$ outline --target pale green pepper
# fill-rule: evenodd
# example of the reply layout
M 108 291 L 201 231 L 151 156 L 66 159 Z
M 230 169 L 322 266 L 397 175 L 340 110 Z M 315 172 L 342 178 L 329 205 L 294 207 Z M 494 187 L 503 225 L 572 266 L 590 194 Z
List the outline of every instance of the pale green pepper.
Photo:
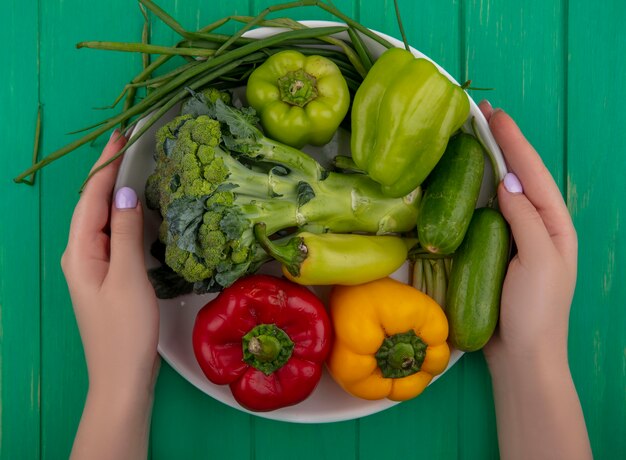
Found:
M 348 111 L 350 100 L 350 96 L 347 84 L 337 65 L 327 58 L 316 55 L 306 56 L 299 52 L 289 50 L 277 53 L 269 57 L 263 64 L 253 71 L 248 80 L 246 91 L 247 103 L 256 110 L 259 115 L 261 123 L 268 137 L 299 149 L 306 144 L 323 145 L 329 142 Z
M 403 197 L 419 186 L 432 170 L 443 154 L 450 136 L 462 126 L 469 114 L 469 99 L 464 90 L 441 73 L 433 63 L 423 58 L 415 58 L 411 52 L 396 47 L 385 52 L 374 64 L 356 93 L 351 114 L 352 129 L 351 146 L 353 159 L 357 166 L 367 172 L 371 178 L 380 183 L 384 194 L 393 197 Z
M 414 239 L 391 236 L 356 234 L 346 234 L 301 232 L 285 241 L 272 241 L 266 236 L 264 223 L 255 224 L 254 233 L 257 241 L 269 255 L 282 264 L 282 273 L 290 280 L 302 285 L 357 285 L 383 278 L 393 273 L 407 260 L 408 250 L 418 242 Z

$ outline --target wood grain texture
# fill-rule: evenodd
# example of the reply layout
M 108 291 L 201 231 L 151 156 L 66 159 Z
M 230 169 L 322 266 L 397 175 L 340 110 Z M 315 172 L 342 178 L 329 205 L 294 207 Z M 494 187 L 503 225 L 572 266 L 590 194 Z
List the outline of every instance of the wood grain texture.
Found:
M 81 414 L 87 387 L 86 371 L 82 348 L 64 278 L 60 269 L 60 258 L 67 242 L 68 229 L 74 207 L 79 197 L 78 190 L 92 165 L 98 157 L 107 139 L 106 134 L 92 146 L 87 145 L 46 168 L 41 177 L 42 199 L 41 235 L 42 239 L 42 418 L 41 448 L 43 458 L 67 458 Z M 42 149 L 47 153 L 67 143 L 70 138 L 66 133 L 101 120 L 108 113 L 92 109 L 110 104 L 130 75 L 140 68 L 140 58 L 127 54 L 118 54 L 75 48 L 76 43 L 87 39 L 133 40 L 140 36 L 141 16 L 135 11 L 129 15 L 127 2 L 96 2 L 41 0 L 42 17 L 41 32 L 41 97 L 46 111 L 44 119 L 45 133 Z
M 39 435 L 40 431 L 40 242 L 39 234 L 40 186 L 38 179 L 35 186 L 17 186 L 11 180 L 31 163 L 39 98 L 38 53 L 38 0 L 17 1 L 10 0 L 3 4 L 3 12 L 0 16 L 0 42 L 19 47 L 19 52 L 5 53 L 0 79 L 0 136 L 4 141 L 0 156 L 0 459 L 38 458 L 40 453 Z
M 253 451 L 251 427 L 254 422 L 253 417 L 229 407 L 209 397 L 195 388 L 164 362 L 160 371 L 155 397 L 151 436 L 151 445 L 152 459 L 194 459 L 217 458 L 240 459 L 249 458 Z
M 606 0 L 599 5 L 579 0 L 445 0 L 434 2 L 399 0 L 409 42 L 444 66 L 459 81 L 471 78 L 475 86 L 496 88 L 488 92 L 470 92 L 477 101 L 485 97 L 513 115 L 547 164 L 568 202 L 579 235 L 579 279 L 570 320 L 570 363 L 585 415 L 596 459 L 626 458 L 626 283 L 625 209 L 626 121 L 622 105 L 626 98 L 626 45 L 621 28 L 626 21 L 626 4 L 620 0 Z M 68 143 L 66 132 L 88 125 L 109 113 L 90 110 L 111 103 L 123 85 L 141 69 L 141 58 L 130 54 L 75 49 L 75 43 L 86 39 L 139 41 L 143 19 L 134 1 L 82 2 L 78 0 L 6 0 L 0 18 L 0 39 L 16 48 L 5 55 L 0 80 L 0 135 L 9 145 L 0 151 L 0 459 L 67 458 L 83 406 L 87 382 L 83 353 L 65 282 L 59 264 L 79 186 L 104 145 L 103 138 L 46 168 L 34 187 L 16 186 L 10 180 L 30 163 L 37 102 L 44 103 L 43 154 Z M 320 425 L 285 424 L 251 416 L 221 404 L 200 392 L 164 363 L 157 385 L 151 436 L 151 458 L 159 459 L 231 458 L 236 459 L 371 459 L 385 458 L 496 459 L 498 455 L 490 377 L 481 353 L 469 354 L 418 398 L 357 421 Z M 198 0 L 158 0 L 183 26 L 193 30 L 228 14 L 254 14 L 273 3 L 268 0 L 241 0 L 209 3 Z M 369 27 L 400 37 L 392 0 L 338 1 L 334 4 Z M 152 17 L 152 42 L 169 46 L 179 39 L 172 30 Z M 332 19 L 309 7 L 292 10 L 289 15 L 298 19 Z M 234 32 L 235 23 L 222 30 Z
M 578 232 L 580 261 L 578 282 L 570 322 L 570 362 L 585 415 L 595 457 L 599 459 L 626 458 L 626 327 L 626 241 L 624 227 L 626 212 L 626 184 L 623 179 L 626 172 L 626 115 L 623 109 L 626 93 L 623 83 L 626 72 L 626 43 L 621 25 L 626 21 L 626 3 L 617 0 L 603 2 L 601 9 L 585 2 L 574 0 L 569 2 L 568 26 L 569 56 L 568 62 L 567 159 L 567 185 L 569 206 Z
M 502 0 L 467 0 L 464 5 L 465 48 L 463 58 L 463 80 L 471 78 L 473 86 L 494 88 L 490 91 L 470 91 L 471 95 L 477 102 L 486 97 L 494 107 L 502 107 L 513 116 L 541 156 L 558 183 L 563 184 L 565 121 L 565 44 L 564 2 L 535 0 L 519 3 Z

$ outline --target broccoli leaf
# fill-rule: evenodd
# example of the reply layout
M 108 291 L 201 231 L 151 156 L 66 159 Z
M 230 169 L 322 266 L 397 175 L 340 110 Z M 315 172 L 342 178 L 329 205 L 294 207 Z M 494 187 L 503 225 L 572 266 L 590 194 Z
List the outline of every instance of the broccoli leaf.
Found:
M 200 94 L 190 98 L 183 104 L 181 111 L 181 115 L 189 114 L 196 118 L 202 115 L 209 115 L 210 111 L 206 101 L 202 100 L 205 98 Z
M 197 92 L 189 87 L 185 87 L 185 90 L 190 93 L 191 96 L 183 103 L 181 110 L 181 115 L 190 115 L 196 118 L 201 115 L 207 115 L 212 118 L 216 118 L 216 101 L 219 101 L 223 104 L 230 105 L 231 101 L 231 96 L 229 92 L 217 90 L 216 88 L 207 88 L 201 92 Z
M 250 261 L 246 261 L 246 262 L 238 264 L 232 265 L 226 270 L 217 273 L 214 277 L 215 281 L 222 286 L 229 286 L 233 284 L 236 280 L 244 276 L 248 271 L 250 265 Z M 219 266 L 218 269 L 219 272 Z
M 241 239 L 243 234 L 246 230 L 250 230 L 250 224 L 241 211 L 236 208 L 226 208 L 220 223 L 220 228 L 228 240 L 237 240 Z
M 198 255 L 197 246 L 197 233 L 202 221 L 203 215 L 206 210 L 205 203 L 206 197 L 196 198 L 187 197 L 178 199 L 172 202 L 167 209 L 166 218 L 169 223 L 168 232 L 168 240 L 178 235 L 177 244 L 179 248 Z
M 290 173 L 289 169 L 282 165 L 276 165 L 271 168 L 269 172 L 270 175 L 285 176 L 286 176 Z
M 235 108 L 226 104 L 222 101 L 218 99 L 215 103 L 215 119 L 226 125 L 228 130 L 224 131 L 222 136 L 225 146 L 230 150 L 246 154 L 252 153 L 259 148 L 258 140 L 262 137 L 262 133 L 257 127 L 258 120 L 255 110 L 250 107 Z
M 313 189 L 310 184 L 304 181 L 300 181 L 297 185 L 297 189 L 298 205 L 300 207 L 304 205 L 308 202 L 315 197 L 315 193 Z
M 196 118 L 201 115 L 213 115 L 214 111 L 203 93 L 195 91 L 188 87 L 184 88 L 192 95 L 183 103 L 181 110 L 181 115 L 185 115 L 189 114 Z
M 175 192 L 181 185 L 181 182 L 180 177 L 178 174 L 174 174 L 170 182 L 170 190 L 171 192 Z
M 243 138 L 256 138 L 261 134 L 256 126 L 258 119 L 256 115 L 256 111 L 250 107 L 235 108 L 224 103 L 222 100 L 218 99 L 215 103 L 215 116 L 217 120 L 228 125 L 228 127 L 233 136 Z
M 219 185 L 216 187 L 215 192 L 222 192 L 231 191 L 241 186 L 239 184 L 227 183 L 223 183 Z
M 193 284 L 186 281 L 183 277 L 176 273 L 169 267 L 166 265 L 162 265 L 162 266 L 148 270 L 148 277 L 155 291 L 157 298 L 162 299 L 171 299 L 186 294 L 191 293 L 193 289 Z
M 193 284 L 193 292 L 197 294 L 203 294 L 210 293 L 219 292 L 223 290 L 225 286 L 219 284 L 214 278 L 210 278 Z
M 171 153 L 176 144 L 176 139 L 166 138 L 164 142 L 163 143 L 163 150 L 166 156 L 169 157 L 171 156 Z

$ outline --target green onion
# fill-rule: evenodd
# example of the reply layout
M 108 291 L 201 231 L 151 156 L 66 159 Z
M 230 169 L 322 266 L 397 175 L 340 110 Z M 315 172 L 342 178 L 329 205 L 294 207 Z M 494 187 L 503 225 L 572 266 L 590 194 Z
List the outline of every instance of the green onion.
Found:
M 196 31 L 189 31 L 151 0 L 139 0 L 144 22 L 140 43 L 127 43 L 104 41 L 86 41 L 79 43 L 76 47 L 142 53 L 142 70 L 127 83 L 108 109 L 114 108 L 124 98 L 124 106 L 120 112 L 74 133 L 89 131 L 81 137 L 54 151 L 38 161 L 35 157 L 31 166 L 13 180 L 22 184 L 37 171 L 117 126 L 127 131 L 143 118 L 148 120 L 133 136 L 117 156 L 122 154 L 151 126 L 168 110 L 188 96 L 187 87 L 196 90 L 209 83 L 223 88 L 243 85 L 251 71 L 268 56 L 285 49 L 297 49 L 302 52 L 326 55 L 338 65 L 351 90 L 355 92 L 371 65 L 372 60 L 359 35 L 366 36 L 387 48 L 393 47 L 389 42 L 342 13 L 328 0 L 303 0 L 284 3 L 268 7 L 255 17 L 239 16 L 226 16 Z M 316 7 L 331 14 L 347 25 L 330 27 L 310 28 L 288 18 L 271 19 L 266 17 L 271 13 L 298 7 Z M 150 30 L 147 9 L 183 38 L 173 46 L 166 46 L 149 43 Z M 262 25 L 287 29 L 274 35 L 262 38 L 244 37 L 245 32 Z M 188 61 L 161 76 L 157 74 L 164 64 L 176 55 Z M 212 32 L 231 21 L 245 24 L 232 36 Z M 342 40 L 335 37 L 342 32 L 347 32 L 351 40 Z M 146 88 L 145 97 L 136 98 L 138 88 Z M 155 55 L 155 59 L 150 62 L 150 55 Z

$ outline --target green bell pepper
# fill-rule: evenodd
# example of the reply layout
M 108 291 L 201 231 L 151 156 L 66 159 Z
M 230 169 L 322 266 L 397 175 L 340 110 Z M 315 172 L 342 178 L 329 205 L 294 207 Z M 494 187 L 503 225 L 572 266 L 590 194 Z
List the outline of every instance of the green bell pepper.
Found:
M 289 50 L 274 54 L 251 73 L 247 83 L 246 95 L 249 105 L 255 109 L 260 117 L 261 124 L 269 137 L 293 147 L 300 148 L 305 144 L 324 145 L 330 141 L 348 111 L 350 100 L 350 96 L 347 84 L 337 65 L 327 58 L 316 55 L 306 56 L 296 51 Z
M 469 99 L 463 88 L 453 83 L 441 73 L 433 63 L 423 58 L 415 58 L 411 52 L 397 48 L 392 48 L 383 53 L 370 70 L 355 96 L 351 116 L 352 129 L 351 146 L 353 159 L 357 166 L 367 172 L 371 178 L 380 183 L 384 194 L 393 197 L 402 197 L 418 187 L 433 169 L 445 151 L 450 136 L 462 126 L 469 114 Z

